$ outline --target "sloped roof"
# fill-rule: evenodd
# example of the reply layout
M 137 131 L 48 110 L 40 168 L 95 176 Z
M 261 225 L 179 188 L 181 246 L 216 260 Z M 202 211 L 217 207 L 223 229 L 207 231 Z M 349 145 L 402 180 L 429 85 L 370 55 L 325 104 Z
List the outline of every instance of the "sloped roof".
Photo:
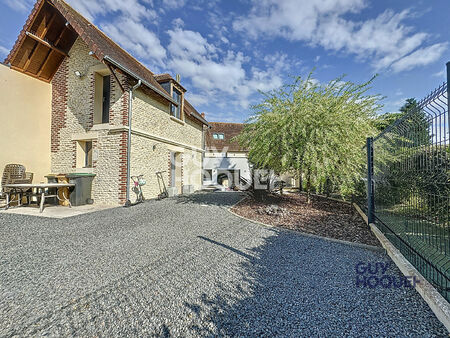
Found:
M 153 73 L 117 44 L 99 29 L 86 19 L 63 0 L 38 0 L 35 5 L 22 30 L 12 50 L 5 60 L 5 63 L 9 63 L 15 68 L 20 71 L 26 72 L 22 67 L 26 62 L 25 60 L 31 55 L 36 59 L 34 63 L 43 65 L 45 56 L 48 50 L 44 49 L 39 55 L 35 56 L 34 50 L 39 46 L 45 45 L 42 48 L 52 49 L 44 44 L 36 44 L 36 39 L 30 38 L 30 33 L 41 27 L 50 26 L 46 29 L 41 29 L 43 34 L 37 37 L 50 45 L 59 44 L 66 40 L 66 38 L 61 39 L 58 34 L 49 34 L 53 29 L 55 22 L 58 22 L 57 30 L 62 30 L 76 33 L 83 41 L 87 44 L 89 48 L 100 61 L 106 61 L 132 76 L 142 80 L 149 88 L 153 90 L 166 99 L 176 104 L 176 102 L 167 94 L 156 80 Z M 49 82 L 64 58 L 64 55 L 52 63 L 53 69 L 49 72 L 47 78 L 38 77 L 37 74 L 30 74 L 43 80 Z M 62 52 L 68 52 L 76 39 L 71 38 L 70 43 L 66 43 L 65 48 Z M 51 19 L 56 9 L 57 20 Z M 67 26 L 66 21 L 71 29 L 66 29 Z
M 240 151 L 242 152 L 247 151 L 241 147 L 236 141 L 230 141 L 235 137 L 239 135 L 242 131 L 245 125 L 241 123 L 211 122 L 209 122 L 210 129 L 209 127 L 206 134 L 206 147 L 208 150 L 227 151 Z M 224 133 L 224 139 L 222 140 L 212 138 L 214 133 Z
M 107 56 L 123 66 L 153 86 L 158 89 L 163 90 L 159 83 L 155 80 L 153 73 L 117 44 L 99 29 L 91 23 L 64 1 L 62 0 L 50 0 L 66 19 L 78 34 L 89 47 L 92 52 L 94 52 L 98 59 L 101 61 Z
M 41 0 L 37 1 L 19 35 L 15 44 L 3 63 L 10 64 L 12 68 L 26 74 L 37 78 L 43 81 L 50 82 L 62 62 L 75 41 L 77 37 L 77 33 L 66 24 L 67 20 L 64 17 L 49 1 Z
M 171 75 L 167 73 L 162 73 L 164 74 L 157 74 L 155 75 L 155 79 L 159 82 L 165 82 L 173 79 Z
M 87 44 L 91 52 L 100 60 L 108 63 L 138 80 L 142 80 L 143 84 L 167 100 L 175 104 L 178 104 L 163 88 L 157 80 L 152 72 L 69 5 L 64 0 L 38 0 L 30 14 L 12 49 L 3 63 L 11 64 L 12 68 L 50 83 L 53 76 L 72 46 L 78 36 Z M 207 124 L 206 120 L 200 115 L 190 103 L 185 100 L 184 110 L 188 116 L 192 116 L 202 123 Z M 162 74 L 170 79 L 174 81 L 169 74 Z
M 209 124 L 206 120 L 202 114 L 198 113 L 198 111 L 192 106 L 188 100 L 184 99 L 184 106 L 183 110 L 186 115 L 194 118 L 206 125 L 210 125 Z

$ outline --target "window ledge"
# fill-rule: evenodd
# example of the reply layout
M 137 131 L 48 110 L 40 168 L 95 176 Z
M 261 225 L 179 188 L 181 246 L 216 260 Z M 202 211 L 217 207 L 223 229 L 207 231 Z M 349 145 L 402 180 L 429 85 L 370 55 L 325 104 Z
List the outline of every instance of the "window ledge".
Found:
M 71 139 L 74 141 L 82 141 L 93 140 L 98 139 L 98 133 L 94 131 L 88 131 L 88 132 L 72 134 Z
M 84 168 L 77 168 L 75 169 L 75 173 L 94 173 L 94 168 L 90 167 L 86 167 Z
M 101 124 L 94 124 L 91 129 L 92 130 L 107 130 L 112 128 L 115 126 L 113 126 L 108 123 L 103 123 Z
M 173 116 L 170 116 L 170 119 L 182 125 L 185 125 L 185 122 L 182 120 Z

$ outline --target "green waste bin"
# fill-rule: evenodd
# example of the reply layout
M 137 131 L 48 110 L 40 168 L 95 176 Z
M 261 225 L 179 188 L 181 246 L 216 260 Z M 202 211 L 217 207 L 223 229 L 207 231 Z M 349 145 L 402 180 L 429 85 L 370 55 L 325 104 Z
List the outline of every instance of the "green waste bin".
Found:
M 71 184 L 75 184 L 75 188 L 70 195 L 70 201 L 73 206 L 77 206 L 89 204 L 93 204 L 93 200 L 91 199 L 92 183 L 93 179 L 97 175 L 89 173 L 72 173 L 66 175 L 66 176 Z

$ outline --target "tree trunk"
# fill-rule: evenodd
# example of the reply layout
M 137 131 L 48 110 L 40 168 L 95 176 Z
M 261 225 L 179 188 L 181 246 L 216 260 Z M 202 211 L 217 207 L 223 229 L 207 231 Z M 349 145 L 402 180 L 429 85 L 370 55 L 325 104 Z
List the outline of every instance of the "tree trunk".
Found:
M 297 171 L 299 172 L 299 190 L 300 192 L 303 191 L 303 185 L 302 172 L 301 170 Z
M 309 169 L 307 172 L 306 178 L 307 182 L 306 183 L 307 199 L 307 203 L 310 204 L 311 204 L 311 198 L 310 194 L 311 190 L 311 179 Z

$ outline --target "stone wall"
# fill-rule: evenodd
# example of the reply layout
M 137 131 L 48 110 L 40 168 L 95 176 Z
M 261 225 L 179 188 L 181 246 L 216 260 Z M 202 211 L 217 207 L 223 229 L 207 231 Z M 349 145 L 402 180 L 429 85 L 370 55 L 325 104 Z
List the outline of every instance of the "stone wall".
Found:
M 52 116 L 51 165 L 52 173 L 65 173 L 81 171 L 88 171 L 96 174 L 93 184 L 93 198 L 96 203 L 124 203 L 126 195 L 126 157 L 128 110 L 128 91 L 129 85 L 126 76 L 115 72 L 125 89 L 124 93 L 111 75 L 111 103 L 109 124 L 93 125 L 94 112 L 95 78 L 94 73 L 106 67 L 95 58 L 89 55 L 89 49 L 81 39 L 77 39 L 69 53 L 70 57 L 66 58 L 53 79 Z M 147 89 L 137 89 L 133 103 L 133 128 L 131 156 L 131 175 L 143 174 L 148 183 L 144 188 L 145 198 L 154 198 L 161 192 L 156 177 L 156 171 L 166 171 L 163 175 L 166 185 L 170 182 L 170 165 L 169 161 L 171 152 L 180 153 L 181 181 L 185 184 L 193 184 L 196 190 L 201 188 L 202 126 L 192 120 L 174 121 L 169 114 L 169 104 Z M 77 142 L 81 140 L 91 140 L 93 144 L 93 169 L 76 168 Z M 75 70 L 83 74 L 81 78 L 75 75 Z M 130 197 L 134 194 L 131 190 Z
M 202 126 L 188 119 L 179 122 L 170 117 L 169 110 L 169 104 L 160 102 L 151 96 L 138 89 L 135 93 L 135 98 L 133 101 L 133 127 L 156 136 L 162 137 L 177 142 L 199 148 L 202 148 Z
M 93 124 L 94 100 L 94 71 L 100 67 L 104 67 L 102 63 L 90 55 L 88 47 L 81 39 L 77 39 L 69 53 L 70 57 L 65 59 L 52 81 L 53 94 L 52 101 L 52 120 L 51 169 L 53 173 L 65 173 L 81 171 L 80 168 L 76 168 L 76 145 L 78 140 L 84 139 L 93 141 L 93 168 L 85 171 L 93 172 L 96 176 L 93 182 L 93 198 L 96 203 L 115 203 L 124 202 L 125 198 L 124 191 L 121 192 L 119 175 L 122 163 L 124 144 L 121 133 L 110 133 L 107 126 L 102 125 L 97 131 Z M 124 115 L 128 108 L 128 95 L 122 92 L 113 77 L 111 77 L 111 89 L 110 126 L 123 126 Z M 83 74 L 81 78 L 75 75 L 75 70 Z M 118 74 L 122 81 L 125 82 L 125 77 Z

